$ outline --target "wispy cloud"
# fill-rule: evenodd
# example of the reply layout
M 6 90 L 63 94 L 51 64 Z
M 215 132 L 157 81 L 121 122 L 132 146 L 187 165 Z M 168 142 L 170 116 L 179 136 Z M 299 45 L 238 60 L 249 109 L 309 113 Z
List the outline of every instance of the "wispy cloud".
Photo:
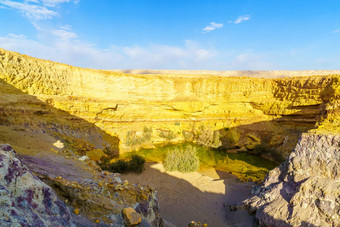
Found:
M 25 0 L 21 1 L 5 0 L 0 0 L 0 7 L 3 8 L 5 7 L 14 9 L 19 11 L 25 16 L 31 20 L 36 20 L 51 19 L 56 16 L 59 15 L 53 8 L 59 4 L 69 2 L 79 3 L 79 0 Z
M 68 2 L 71 0 L 41 0 L 41 2 L 45 5 L 50 6 L 54 6 L 61 3 Z
M 215 23 L 216 22 L 211 22 L 209 25 L 204 28 L 203 27 L 203 32 L 209 32 L 214 30 L 218 28 L 222 28 L 223 26 L 223 24 Z
M 9 37 L 16 39 L 25 39 L 28 37 L 22 34 L 16 35 L 18 34 L 9 33 L 8 36 Z
M 339 33 L 340 32 L 340 28 L 339 29 L 335 29 L 335 30 L 331 32 L 333 33 Z
M 58 13 L 43 6 L 38 5 L 34 4 L 30 4 L 29 2 L 19 2 L 7 0 L 0 0 L 0 4 L 20 11 L 21 12 L 27 17 L 31 19 L 39 20 L 44 19 L 50 19 L 55 16 L 59 14 Z
M 234 70 L 273 70 L 274 66 L 270 63 L 268 61 L 264 60 L 264 57 L 260 55 L 253 52 L 245 52 L 247 53 L 242 53 L 235 56 L 233 61 L 231 63 L 231 69 Z
M 244 16 L 239 16 L 234 22 L 234 24 L 239 24 L 245 22 L 243 21 L 247 21 L 251 19 L 251 16 L 249 15 L 242 15 Z
M 47 59 L 77 66 L 101 69 L 137 69 L 141 68 L 162 69 L 202 69 L 211 68 L 218 53 L 215 49 L 201 47 L 198 43 L 189 40 L 185 41 L 183 45 L 176 46 L 166 45 L 152 44 L 145 46 L 114 46 L 104 49 L 98 48 L 93 44 L 79 40 L 78 35 L 72 31 L 70 26 L 64 26 L 57 29 L 50 30 L 39 27 L 37 28 L 40 34 L 40 38 L 39 42 L 30 39 L 23 35 L 10 34 L 4 37 L 0 37 L 0 47 L 6 49 L 19 52 L 36 57 Z

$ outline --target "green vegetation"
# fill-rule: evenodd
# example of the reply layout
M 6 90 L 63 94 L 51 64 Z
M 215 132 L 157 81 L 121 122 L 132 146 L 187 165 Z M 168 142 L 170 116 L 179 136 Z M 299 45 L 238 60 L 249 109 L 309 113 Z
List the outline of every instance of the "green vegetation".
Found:
M 192 132 L 183 130 L 182 133 L 183 136 L 186 142 L 187 141 L 188 142 L 189 141 L 193 141 L 194 137 L 193 133 Z
M 209 168 L 213 167 L 217 170 L 226 172 L 230 172 L 235 175 L 240 179 L 246 181 L 249 179 L 256 181 L 263 180 L 268 171 L 276 167 L 277 164 L 263 158 L 259 156 L 246 153 L 235 153 L 230 154 L 223 150 L 213 149 L 203 146 L 191 143 L 187 143 L 177 144 L 169 144 L 164 146 L 160 146 L 152 149 L 143 148 L 138 151 L 138 155 L 144 158 L 148 162 L 164 162 L 166 158 L 168 152 L 176 150 L 185 151 L 189 145 L 196 151 L 196 154 L 200 161 L 200 169 Z M 136 154 L 136 152 L 123 153 L 119 158 L 125 160 L 131 159 L 132 155 Z
M 202 125 L 195 133 L 195 140 L 196 140 L 198 144 L 208 147 L 211 147 L 216 148 L 220 146 L 221 146 L 220 135 L 219 131 L 214 131 L 207 128 L 206 128 Z
M 263 158 L 259 156 L 246 153 L 242 153 L 230 154 L 226 153 L 225 150 L 212 149 L 207 147 L 191 143 L 184 143 L 180 144 L 171 144 L 164 146 L 151 149 L 140 149 L 137 154 L 144 157 L 147 162 L 164 162 L 169 151 L 177 150 L 186 150 L 188 146 L 193 148 L 196 152 L 197 156 L 200 161 L 200 169 L 208 168 L 213 167 L 217 170 L 228 172 L 231 172 L 242 180 L 246 180 L 251 179 L 254 181 L 263 180 L 268 171 L 276 167 L 277 164 Z
M 144 166 L 145 160 L 144 158 L 138 155 L 134 154 L 135 155 L 132 155 L 131 159 L 127 161 L 121 160 L 115 161 L 117 162 L 110 163 L 110 160 L 108 159 L 103 158 L 102 161 L 103 162 L 99 164 L 102 169 L 102 170 L 106 170 L 111 172 L 120 173 L 126 173 L 131 172 L 140 173 L 144 170 Z
M 196 148 L 190 145 L 189 146 L 176 148 L 173 150 L 168 150 L 165 158 L 164 163 L 165 170 L 169 171 L 190 172 L 198 171 L 200 163 L 199 159 L 197 155 Z
M 134 147 L 134 146 L 142 144 L 150 140 L 152 135 L 152 128 L 144 127 L 143 132 L 144 133 L 140 136 L 139 137 L 135 131 L 129 131 L 127 134 L 126 141 L 125 143 L 127 146 Z
M 175 132 L 171 131 L 161 131 L 159 134 L 160 137 L 164 138 L 170 142 L 172 140 L 176 138 L 176 136 Z

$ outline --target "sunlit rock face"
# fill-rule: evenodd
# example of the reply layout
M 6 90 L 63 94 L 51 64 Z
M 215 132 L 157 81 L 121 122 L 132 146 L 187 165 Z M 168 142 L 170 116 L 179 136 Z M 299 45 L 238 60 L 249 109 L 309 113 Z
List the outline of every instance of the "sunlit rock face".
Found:
M 97 148 L 114 153 L 128 151 L 161 143 L 191 141 L 211 147 L 220 147 L 262 154 L 275 160 L 284 159 L 294 147 L 301 133 L 316 127 L 317 122 L 324 120 L 327 112 L 331 113 L 327 122 L 334 126 L 338 115 L 337 105 L 334 98 L 337 93 L 338 76 L 289 77 L 285 78 L 258 78 L 262 75 L 270 77 L 270 72 L 257 73 L 256 78 L 246 77 L 232 77 L 204 74 L 127 74 L 119 72 L 84 69 L 34 58 L 0 49 L 0 77 L 1 81 L 0 114 L 2 124 L 22 125 L 32 130 L 46 131 L 71 144 L 83 144 L 78 149 L 86 152 Z M 237 72 L 237 76 L 246 76 L 255 74 L 250 72 Z M 290 75 L 299 76 L 299 72 L 286 72 Z M 301 76 L 314 73 L 301 72 Z M 328 72 L 318 72 L 323 75 Z
M 244 201 L 242 206 L 246 207 L 254 214 L 260 226 L 340 226 L 340 135 L 303 134 L 300 140 L 293 151 L 285 162 L 275 169 L 269 172 L 262 185 L 254 189 L 254 195 L 249 199 Z
M 241 72 L 234 74 L 240 77 L 228 77 L 229 74 L 170 74 L 128 74 L 121 72 L 106 71 L 78 68 L 63 64 L 42 60 L 0 49 L 0 126 L 18 126 L 16 130 L 24 130 L 48 134 L 65 145 L 64 150 L 72 150 L 79 154 L 100 159 L 96 154 L 111 155 L 144 147 L 149 147 L 166 142 L 176 143 L 190 141 L 210 147 L 222 147 L 229 150 L 251 152 L 268 157 L 277 161 L 287 157 L 292 150 L 296 147 L 285 163 L 271 172 L 253 197 L 245 202 L 254 211 L 260 224 L 271 226 L 290 225 L 328 225 L 339 226 L 339 137 L 328 135 L 338 133 L 340 120 L 339 107 L 340 88 L 339 75 L 331 72 L 289 72 L 293 77 L 272 77 L 270 72 L 256 73 L 256 77 L 246 77 L 255 73 Z M 93 179 L 86 184 L 65 178 L 59 179 L 35 172 L 53 187 L 62 199 L 68 200 L 71 206 L 80 206 L 79 211 L 91 215 L 96 212 L 99 218 L 107 206 L 115 209 L 104 215 L 114 214 L 117 219 L 106 217 L 112 221 L 123 224 L 121 212 L 124 206 L 132 207 L 142 215 L 142 221 L 159 224 L 157 199 L 154 191 L 116 182 L 109 182 Z M 67 222 L 72 220 L 68 218 L 70 212 L 64 211 L 56 221 Z M 69 191 L 74 199 L 70 202 L 57 188 Z M 31 169 L 44 166 L 44 162 L 31 162 Z M 307 134 L 296 144 L 302 133 L 309 131 L 322 134 Z M 7 185 L 0 193 L 10 193 L 5 177 L 3 183 Z M 86 197 L 99 199 L 88 206 Z M 68 167 L 58 169 L 55 173 L 69 172 Z M 101 191 L 110 192 L 102 197 L 95 197 Z M 53 203 L 60 201 L 51 193 Z M 112 198 L 117 190 L 118 200 Z M 44 201 L 44 195 L 40 195 L 39 202 Z M 3 197 L 4 204 L 11 197 Z M 2 212 L 8 220 L 7 210 Z M 39 180 L 38 186 L 45 187 Z M 118 202 L 125 198 L 123 205 Z M 297 77 L 308 74 L 310 77 Z M 60 208 L 52 204 L 55 210 Z M 81 186 L 84 190 L 77 191 Z M 85 190 L 88 186 L 92 191 Z

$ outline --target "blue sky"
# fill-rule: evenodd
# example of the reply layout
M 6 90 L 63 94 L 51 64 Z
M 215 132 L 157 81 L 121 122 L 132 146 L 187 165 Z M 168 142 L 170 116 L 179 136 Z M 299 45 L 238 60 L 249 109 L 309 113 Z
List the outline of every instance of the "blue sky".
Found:
M 0 0 L 0 47 L 36 57 L 83 67 L 103 69 L 197 69 L 220 70 L 295 70 L 340 69 L 340 1 L 335 0 L 191 0 L 38 0 Z

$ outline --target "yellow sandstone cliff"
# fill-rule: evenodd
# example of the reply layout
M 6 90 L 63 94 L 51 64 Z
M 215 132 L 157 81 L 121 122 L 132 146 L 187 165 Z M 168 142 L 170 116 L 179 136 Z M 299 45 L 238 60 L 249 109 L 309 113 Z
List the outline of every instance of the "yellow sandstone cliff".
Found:
M 232 77 L 225 73 L 210 75 L 208 71 L 202 74 L 129 74 L 117 71 L 107 71 L 79 68 L 67 65 L 39 59 L 0 49 L 0 125 L 16 125 L 30 130 L 48 133 L 62 140 L 80 152 L 86 153 L 98 148 L 110 153 L 130 151 L 142 147 L 148 147 L 166 142 L 176 142 L 191 141 L 213 147 L 223 146 L 227 149 L 262 153 L 269 158 L 279 159 L 287 156 L 295 145 L 301 133 L 309 130 L 338 131 L 339 124 L 338 98 L 340 94 L 339 81 L 340 75 L 330 75 L 335 72 L 319 72 L 327 75 L 309 76 L 315 72 L 301 72 L 301 77 L 295 77 L 300 72 L 286 73 L 293 76 L 278 78 L 278 73 L 264 72 L 265 78 L 261 78 L 261 73 L 253 77 L 247 77 L 251 72 L 238 72 L 244 77 Z

